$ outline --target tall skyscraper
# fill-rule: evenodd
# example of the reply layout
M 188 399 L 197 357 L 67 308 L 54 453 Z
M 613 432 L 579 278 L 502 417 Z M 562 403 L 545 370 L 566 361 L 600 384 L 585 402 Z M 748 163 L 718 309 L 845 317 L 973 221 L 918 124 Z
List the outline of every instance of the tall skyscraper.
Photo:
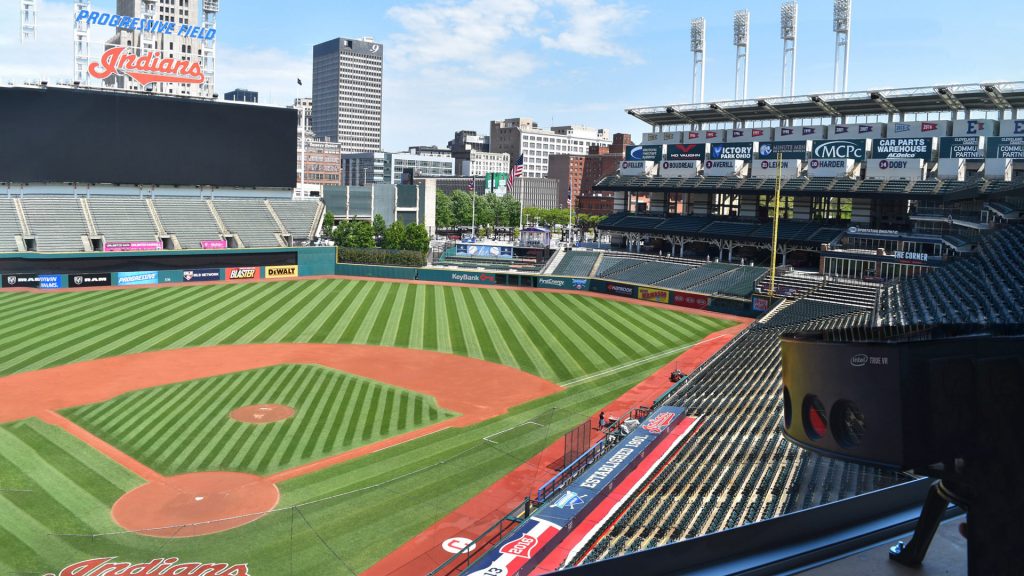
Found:
M 312 128 L 317 137 L 330 139 L 339 143 L 342 153 L 379 151 L 381 147 L 382 83 L 383 63 L 383 46 L 367 36 L 358 40 L 337 38 L 314 46 L 313 65 L 313 87 Z

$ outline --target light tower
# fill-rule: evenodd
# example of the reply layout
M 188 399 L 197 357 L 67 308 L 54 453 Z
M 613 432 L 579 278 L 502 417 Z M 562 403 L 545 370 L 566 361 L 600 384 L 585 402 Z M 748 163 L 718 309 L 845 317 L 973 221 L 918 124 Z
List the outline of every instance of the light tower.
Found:
M 213 97 L 215 93 L 216 36 L 212 39 L 207 39 L 203 40 L 200 50 L 200 55 L 202 59 L 202 64 L 205 76 L 205 80 L 200 88 L 200 93 L 205 96 L 209 97 Z M 202 26 L 208 29 L 216 28 L 216 20 L 219 9 L 219 0 L 202 0 L 203 4 L 202 9 Z
M 23 45 L 28 40 L 35 40 L 36 34 L 36 4 L 35 0 L 21 0 L 21 13 L 20 40 Z
M 782 96 L 793 96 L 795 92 L 796 64 L 797 54 L 797 15 L 798 9 L 796 0 L 789 0 L 781 5 L 781 38 L 783 42 L 783 65 Z
M 734 13 L 734 44 L 736 48 L 736 59 L 734 99 L 738 100 L 747 98 L 748 75 L 749 31 L 749 10 L 739 10 Z
M 849 55 L 850 28 L 852 5 L 852 0 L 834 0 L 834 10 L 833 29 L 836 34 L 833 92 L 847 92 Z
M 89 75 L 86 73 L 90 58 L 89 27 L 88 19 L 83 18 L 75 21 L 74 28 L 74 42 L 73 55 L 74 73 L 73 80 L 84 86 L 88 84 Z M 79 0 L 74 3 L 74 14 L 76 15 L 83 11 L 90 11 L 90 0 Z
M 705 56 L 705 41 L 706 23 L 704 17 L 700 17 L 691 20 L 691 50 L 693 53 L 693 93 L 692 100 L 694 103 L 703 102 L 704 98 Z

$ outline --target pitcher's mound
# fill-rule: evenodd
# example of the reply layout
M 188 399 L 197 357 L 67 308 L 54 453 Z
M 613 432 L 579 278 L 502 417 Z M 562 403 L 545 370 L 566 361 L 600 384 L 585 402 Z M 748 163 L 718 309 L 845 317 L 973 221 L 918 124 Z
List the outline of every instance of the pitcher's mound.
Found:
M 231 472 L 201 472 L 170 477 L 148 483 L 125 494 L 112 506 L 112 518 L 123 528 L 147 536 L 167 538 L 180 538 L 204 535 L 224 531 L 255 521 L 274 508 L 279 500 L 279 491 L 274 483 L 255 475 Z
M 294 409 L 288 406 L 277 404 L 257 404 L 238 408 L 232 411 L 229 415 L 232 419 L 242 422 L 255 424 L 276 422 L 290 417 L 295 413 Z

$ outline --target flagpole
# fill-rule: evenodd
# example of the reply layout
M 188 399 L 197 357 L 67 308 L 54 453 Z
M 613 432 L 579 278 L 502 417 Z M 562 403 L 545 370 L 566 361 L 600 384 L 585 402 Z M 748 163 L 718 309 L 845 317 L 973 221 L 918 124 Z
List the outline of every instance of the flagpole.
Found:
M 572 217 L 573 213 L 573 205 L 572 182 L 570 177 L 568 188 L 569 194 L 569 221 L 568 225 L 569 235 L 569 243 L 570 247 L 574 245 L 573 240 L 573 221 Z
M 299 121 L 300 143 L 300 187 L 299 196 L 305 195 L 305 170 L 304 166 L 305 154 L 305 129 L 304 131 L 305 112 L 304 107 L 299 108 L 300 117 Z M 296 98 L 294 104 L 298 108 L 300 99 L 298 86 L 301 86 L 301 79 L 297 78 Z

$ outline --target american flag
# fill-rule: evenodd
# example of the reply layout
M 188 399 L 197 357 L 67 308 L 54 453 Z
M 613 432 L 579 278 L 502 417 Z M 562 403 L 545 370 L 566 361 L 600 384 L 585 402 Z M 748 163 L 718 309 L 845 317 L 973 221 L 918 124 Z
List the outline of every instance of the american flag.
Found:
M 522 176 L 524 159 L 523 154 L 520 154 L 509 175 L 506 184 L 506 189 L 508 193 L 512 193 L 514 189 L 514 183 L 517 178 Z

